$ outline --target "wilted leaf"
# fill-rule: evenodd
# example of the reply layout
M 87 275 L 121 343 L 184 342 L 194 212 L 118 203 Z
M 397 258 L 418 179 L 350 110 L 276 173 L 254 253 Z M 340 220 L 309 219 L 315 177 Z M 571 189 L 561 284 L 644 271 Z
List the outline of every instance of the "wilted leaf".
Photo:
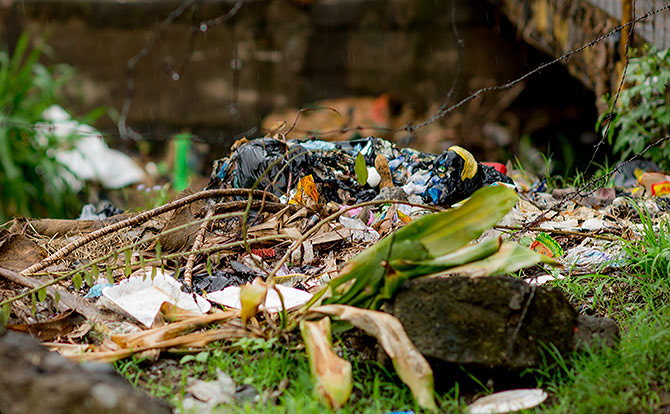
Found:
M 173 338 L 200 327 L 216 322 L 221 322 L 233 317 L 236 312 L 216 312 L 211 314 L 189 317 L 184 320 L 155 328 L 134 333 L 117 335 L 112 336 L 111 340 L 118 345 L 124 348 L 141 348 Z M 168 309 L 164 307 L 160 309 Z
M 39 338 L 44 341 L 47 341 L 60 336 L 64 336 L 73 331 L 75 327 L 81 324 L 85 321 L 84 317 L 73 311 L 68 311 L 49 320 L 28 324 L 22 324 L 8 325 L 7 329 L 23 332 L 27 332 Z
M 322 401 L 331 408 L 337 409 L 343 406 L 349 398 L 353 387 L 351 363 L 337 356 L 331 347 L 330 318 L 322 318 L 319 322 L 302 321 L 300 327 L 303 339 L 305 343 L 311 370 L 315 383 L 314 391 Z
M 336 316 L 375 337 L 392 360 L 397 373 L 401 379 L 411 390 L 418 404 L 423 408 L 436 411 L 437 407 L 434 400 L 434 382 L 432 370 L 427 362 L 408 337 L 400 321 L 392 315 L 381 312 L 362 309 L 344 305 L 325 305 L 314 308 L 313 311 L 331 316 Z
M 249 318 L 255 316 L 258 311 L 258 307 L 265 302 L 268 287 L 259 276 L 250 284 L 248 283 L 240 287 L 240 299 L 241 309 L 240 314 L 243 324 L 246 324 Z
M 434 259 L 421 261 L 399 260 L 391 261 L 390 264 L 392 268 L 405 274 L 408 278 L 436 273 L 448 269 L 486 258 L 497 252 L 502 244 L 502 239 L 498 238 L 491 238 L 479 243 L 468 245 L 451 253 Z

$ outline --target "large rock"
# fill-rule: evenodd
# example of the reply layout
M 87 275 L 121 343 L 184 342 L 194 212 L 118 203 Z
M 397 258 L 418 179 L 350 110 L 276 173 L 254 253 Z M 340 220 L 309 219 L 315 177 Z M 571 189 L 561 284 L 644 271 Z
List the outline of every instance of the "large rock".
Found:
M 532 286 L 518 279 L 507 277 L 468 278 L 455 276 L 447 278 L 421 278 L 408 281 L 384 310 L 393 314 L 400 319 L 408 334 L 419 350 L 429 359 L 450 363 L 462 364 L 475 368 L 517 370 L 538 365 L 542 359 L 543 345 L 552 345 L 561 353 L 572 351 L 575 347 L 575 334 L 580 326 L 577 313 L 560 292 L 550 288 Z
M 54 352 L 50 352 L 29 335 L 9 331 L 0 335 L 0 412 L 8 414 L 29 413 L 35 414 L 48 413 L 104 413 L 164 414 L 172 412 L 167 405 L 154 399 L 134 388 L 107 365 L 99 364 L 77 365 Z

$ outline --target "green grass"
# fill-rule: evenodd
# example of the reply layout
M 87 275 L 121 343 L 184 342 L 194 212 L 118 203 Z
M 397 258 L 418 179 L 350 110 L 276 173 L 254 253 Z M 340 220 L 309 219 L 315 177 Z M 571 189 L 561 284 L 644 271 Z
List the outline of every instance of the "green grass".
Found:
M 261 402 L 254 404 L 232 405 L 227 407 L 225 412 L 236 413 L 317 413 L 330 412 L 312 394 L 312 383 L 307 359 L 303 350 L 289 349 L 286 345 L 255 340 L 243 340 L 233 343 L 232 347 L 215 346 L 200 354 L 176 359 L 153 368 L 136 359 L 126 360 L 116 364 L 116 369 L 135 385 L 147 390 L 154 396 L 165 399 L 181 411 L 181 402 L 185 395 L 188 378 L 211 380 L 215 378 L 217 369 L 224 371 L 238 384 L 249 384 L 256 388 L 261 396 Z M 355 382 L 353 395 L 347 405 L 339 413 L 382 413 L 396 411 L 422 411 L 414 404 L 410 390 L 402 384 L 393 371 L 376 362 L 368 361 L 351 354 L 345 354 L 345 358 L 352 362 Z M 457 387 L 438 399 L 442 412 L 457 412 L 459 396 Z M 267 397 L 274 393 L 279 394 L 276 398 Z M 286 385 L 282 390 L 283 381 Z
M 548 413 L 645 413 L 666 412 L 670 407 L 670 308 L 667 307 L 654 312 L 647 309 L 638 311 L 631 317 L 623 327 L 624 333 L 618 348 L 596 347 L 584 353 L 572 355 L 566 359 L 545 367 L 544 380 L 540 374 L 540 383 L 552 396 L 549 405 L 536 411 Z

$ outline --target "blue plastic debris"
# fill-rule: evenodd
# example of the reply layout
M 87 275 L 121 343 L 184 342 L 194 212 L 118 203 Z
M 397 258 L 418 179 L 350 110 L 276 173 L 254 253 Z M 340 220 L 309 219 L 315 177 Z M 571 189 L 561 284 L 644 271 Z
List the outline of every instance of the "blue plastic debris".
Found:
M 91 288 L 88 293 L 83 297 L 88 298 L 96 298 L 101 296 L 102 294 L 103 289 L 106 287 L 114 286 L 113 284 L 107 283 L 98 283 L 91 287 Z

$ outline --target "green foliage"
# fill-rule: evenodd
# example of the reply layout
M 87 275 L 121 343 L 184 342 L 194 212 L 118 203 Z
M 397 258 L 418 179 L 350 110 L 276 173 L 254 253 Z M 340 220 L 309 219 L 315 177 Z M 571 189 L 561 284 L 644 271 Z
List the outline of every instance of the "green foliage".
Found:
M 422 217 L 360 253 L 350 260 L 342 270 L 340 275 L 329 283 L 333 295 L 324 300 L 324 304 L 343 304 L 377 310 L 384 300 L 392 298 L 396 290 L 408 279 L 429 274 L 453 269 L 465 274 L 483 273 L 489 275 L 511 272 L 542 262 L 552 262 L 548 258 L 509 242 L 502 245 L 496 241 L 472 245 L 468 245 L 497 223 L 514 205 L 518 198 L 514 191 L 504 186 L 495 186 L 479 189 L 460 207 Z
M 546 366 L 544 372 L 538 372 L 539 386 L 543 387 L 554 396 L 553 403 L 548 407 L 541 407 L 537 412 L 552 413 L 642 413 L 662 412 L 668 403 L 667 396 L 670 392 L 670 311 L 670 307 L 653 312 L 646 309 L 636 312 L 623 326 L 623 337 L 618 347 L 612 348 L 597 346 L 584 353 L 571 355 L 565 358 L 553 358 L 552 367 Z
M 337 347 L 352 364 L 355 380 L 352 400 L 340 410 L 334 411 L 324 407 L 313 394 L 313 384 L 307 359 L 304 353 L 287 344 L 265 343 L 258 338 L 250 349 L 247 345 L 251 342 L 236 341 L 228 345 L 213 345 L 200 353 L 182 357 L 179 364 L 158 364 L 157 368 L 148 369 L 136 358 L 115 362 L 115 369 L 132 383 L 146 389 L 154 396 L 167 399 L 180 413 L 189 411 L 181 409 L 181 402 L 185 396 L 189 377 L 212 381 L 220 369 L 230 375 L 237 384 L 250 384 L 262 394 L 258 403 L 240 402 L 220 407 L 214 412 L 239 413 L 356 413 L 375 414 L 396 411 L 413 410 L 418 413 L 422 412 L 414 403 L 411 392 L 388 367 L 378 363 L 364 360 L 357 352 L 344 348 L 342 342 L 336 342 Z M 438 397 L 441 412 L 458 412 L 460 401 L 459 387 L 455 386 Z
M 11 56 L 4 51 L 0 52 L 0 220 L 5 220 L 12 216 L 46 216 L 59 217 L 70 216 L 79 209 L 79 202 L 64 177 L 65 167 L 55 159 L 54 149 L 67 143 L 60 142 L 51 134 L 37 134 L 36 125 L 45 121 L 42 115 L 45 109 L 57 102 L 58 92 L 73 73 L 71 68 L 61 65 L 48 68 L 37 62 L 42 52 L 39 48 L 30 48 L 28 35 L 23 35 L 17 43 L 14 52 Z
M 605 115 L 598 120 L 598 128 L 604 133 L 607 129 L 607 138 L 615 153 L 620 153 L 623 159 L 627 159 L 630 155 L 639 153 L 646 147 L 658 139 L 670 135 L 670 72 L 670 49 L 658 52 L 648 51 L 642 56 L 630 59 L 625 76 L 628 86 L 621 92 L 618 107 L 613 109 L 614 117 L 608 130 L 605 126 Z M 651 149 L 644 154 L 666 169 L 670 168 L 670 145 L 667 141 Z

